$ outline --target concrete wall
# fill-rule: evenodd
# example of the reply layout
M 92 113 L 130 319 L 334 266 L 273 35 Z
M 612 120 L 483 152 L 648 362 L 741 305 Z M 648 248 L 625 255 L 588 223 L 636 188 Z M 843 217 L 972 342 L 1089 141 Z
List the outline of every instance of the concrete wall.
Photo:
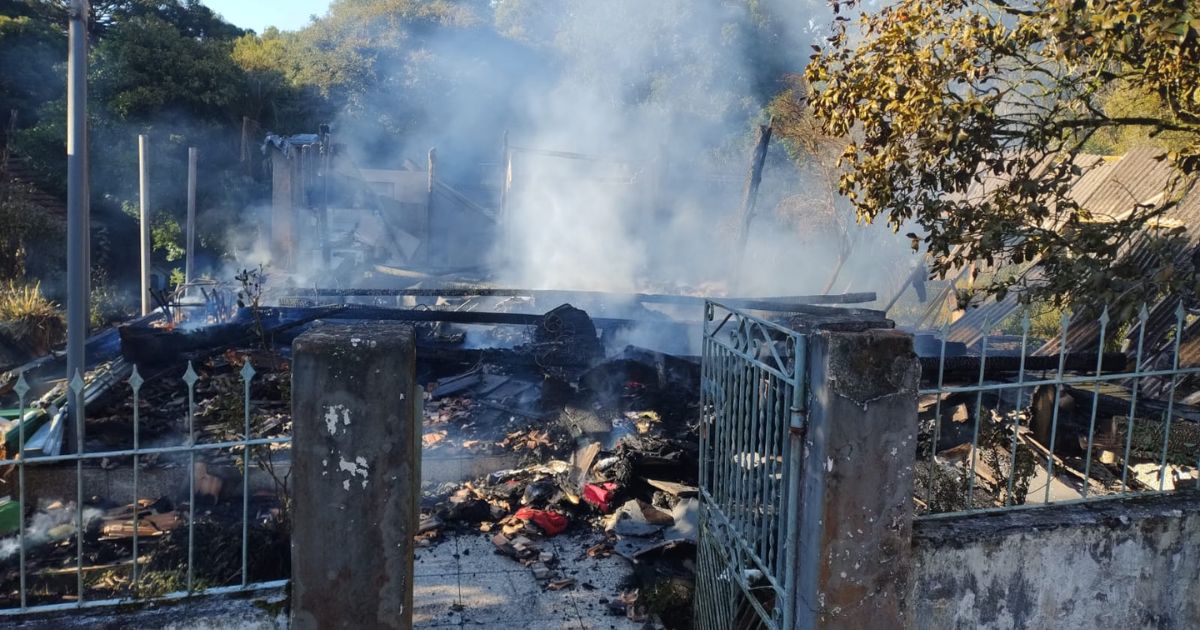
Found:
M 915 522 L 913 544 L 913 588 L 909 603 L 911 628 L 1039 628 L 1099 630 L 1105 628 L 1200 628 L 1200 493 L 1190 491 L 1164 496 L 1117 499 L 966 516 L 921 518 Z

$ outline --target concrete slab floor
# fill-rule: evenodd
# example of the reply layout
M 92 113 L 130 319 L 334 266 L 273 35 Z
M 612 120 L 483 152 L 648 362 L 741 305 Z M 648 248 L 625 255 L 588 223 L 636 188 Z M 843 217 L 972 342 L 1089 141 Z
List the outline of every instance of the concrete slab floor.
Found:
M 613 601 L 619 596 L 621 585 L 632 572 L 629 562 L 615 555 L 607 558 L 587 558 L 586 549 L 600 540 L 595 534 L 567 535 L 540 541 L 541 549 L 555 553 L 562 576 L 576 579 L 574 586 L 558 591 L 545 590 L 529 569 L 513 559 L 496 554 L 489 535 L 478 533 L 448 533 L 441 541 L 430 547 L 417 549 L 414 562 L 414 628 L 467 628 L 520 627 L 524 630 L 576 629 L 605 630 L 632 630 L 643 626 L 624 617 L 611 615 L 602 600 Z

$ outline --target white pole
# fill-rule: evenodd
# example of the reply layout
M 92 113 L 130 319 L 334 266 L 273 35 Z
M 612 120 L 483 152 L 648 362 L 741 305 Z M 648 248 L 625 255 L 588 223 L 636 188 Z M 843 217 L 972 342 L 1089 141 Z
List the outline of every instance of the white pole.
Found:
M 90 12 L 88 0 L 73 0 L 69 16 L 69 43 L 67 89 L 67 178 L 68 182 L 67 259 L 67 382 L 78 373 L 82 374 L 85 364 L 85 342 L 87 335 L 89 296 L 88 224 L 89 214 L 87 157 L 87 88 L 86 81 L 88 44 L 87 39 L 87 22 Z M 70 407 L 77 424 L 81 424 L 82 412 L 73 403 Z
M 150 290 L 151 258 L 152 254 L 151 241 L 151 226 L 149 192 L 149 164 L 148 137 L 144 134 L 138 136 L 139 168 L 140 269 L 141 287 L 141 312 L 143 316 L 149 314 L 152 309 Z
M 196 198 L 197 172 L 197 156 L 198 152 L 195 147 L 190 147 L 188 151 L 188 173 L 186 235 L 185 284 L 194 281 L 194 265 L 195 259 L 194 252 L 195 230 Z

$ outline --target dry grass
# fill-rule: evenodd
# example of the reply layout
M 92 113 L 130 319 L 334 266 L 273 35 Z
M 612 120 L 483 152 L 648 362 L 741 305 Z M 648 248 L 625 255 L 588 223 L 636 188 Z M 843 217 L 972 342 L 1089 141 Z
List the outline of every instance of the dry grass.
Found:
M 0 284 L 0 321 L 9 322 L 14 322 L 27 319 L 36 319 L 52 317 L 61 317 L 57 305 L 44 297 L 40 290 L 40 283 L 29 285 L 18 284 L 10 280 L 5 284 Z
M 41 293 L 40 284 L 26 285 L 10 281 L 0 285 L 0 327 L 8 335 L 39 351 L 44 351 L 60 343 L 65 333 L 65 323 L 57 304 L 49 300 Z

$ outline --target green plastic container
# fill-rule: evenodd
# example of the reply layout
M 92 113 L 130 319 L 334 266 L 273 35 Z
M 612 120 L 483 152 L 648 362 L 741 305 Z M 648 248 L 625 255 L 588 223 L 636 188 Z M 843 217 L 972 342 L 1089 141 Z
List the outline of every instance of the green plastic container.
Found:
M 9 497 L 0 498 L 0 536 L 6 536 L 17 533 L 20 526 L 21 520 L 20 507 L 19 502 L 13 500 Z

